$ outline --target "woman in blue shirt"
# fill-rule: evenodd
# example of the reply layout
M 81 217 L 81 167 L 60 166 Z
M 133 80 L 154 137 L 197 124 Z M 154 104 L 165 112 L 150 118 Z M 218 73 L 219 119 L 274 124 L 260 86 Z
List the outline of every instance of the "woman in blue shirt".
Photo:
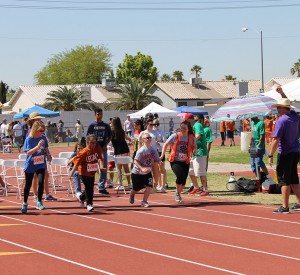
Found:
M 42 202 L 42 199 L 44 187 L 44 180 L 46 165 L 46 160 L 45 162 L 46 154 L 46 148 L 48 148 L 48 144 L 45 134 L 44 136 L 45 129 L 45 125 L 41 121 L 37 121 L 33 123 L 30 134 L 25 140 L 24 146 L 24 150 L 27 154 L 27 156 L 24 168 L 25 174 L 24 200 L 21 210 L 23 214 L 27 213 L 27 202 L 34 174 L 37 174 L 38 180 L 38 196 L 37 209 L 41 210 L 45 209 L 45 208 Z

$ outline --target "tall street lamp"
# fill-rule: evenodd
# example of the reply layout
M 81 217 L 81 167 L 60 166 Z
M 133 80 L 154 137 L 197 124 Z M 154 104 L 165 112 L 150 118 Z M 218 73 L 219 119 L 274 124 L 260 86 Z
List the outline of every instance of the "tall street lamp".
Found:
M 264 91 L 264 77 L 263 60 L 263 38 L 262 31 L 259 31 L 255 30 L 259 35 L 260 33 L 260 42 L 261 58 L 261 83 L 262 81 L 261 86 L 260 93 L 263 93 Z M 248 28 L 242 28 L 243 33 L 244 32 L 248 31 Z

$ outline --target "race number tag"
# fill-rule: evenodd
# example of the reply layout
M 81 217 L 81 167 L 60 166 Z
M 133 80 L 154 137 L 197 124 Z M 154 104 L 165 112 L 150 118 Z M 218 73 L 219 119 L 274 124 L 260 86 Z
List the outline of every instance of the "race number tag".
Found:
M 33 161 L 34 165 L 44 164 L 43 163 L 45 162 L 45 158 L 44 155 L 40 155 L 42 156 L 37 156 L 33 157 Z
M 89 172 L 93 172 L 98 171 L 98 163 L 92 163 L 94 164 L 88 163 L 87 166 L 87 171 Z
M 183 161 L 187 159 L 187 154 L 181 153 L 178 154 L 178 158 L 181 162 L 181 159 Z

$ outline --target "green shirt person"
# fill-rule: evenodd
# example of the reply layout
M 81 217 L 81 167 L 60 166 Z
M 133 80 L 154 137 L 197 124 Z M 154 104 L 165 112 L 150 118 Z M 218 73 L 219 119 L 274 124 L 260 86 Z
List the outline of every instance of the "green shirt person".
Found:
M 196 140 L 197 149 L 197 153 L 196 156 L 207 156 L 208 154 L 206 143 L 206 139 L 204 131 L 204 128 L 202 124 L 197 121 L 193 126 L 193 128 L 195 136 L 197 136 L 199 133 L 201 136 L 200 138 Z

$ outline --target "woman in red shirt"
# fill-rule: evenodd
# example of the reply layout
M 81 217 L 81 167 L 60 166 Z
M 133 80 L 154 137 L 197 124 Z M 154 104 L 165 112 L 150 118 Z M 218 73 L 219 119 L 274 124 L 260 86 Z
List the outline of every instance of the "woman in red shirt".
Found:
M 95 180 L 95 173 L 99 171 L 99 167 L 98 165 L 100 160 L 100 167 L 103 167 L 102 150 L 100 146 L 96 146 L 96 135 L 90 135 L 86 137 L 86 147 L 79 152 L 77 156 L 75 156 L 73 161 L 75 165 L 70 173 L 70 179 L 72 179 L 73 174 L 77 169 L 80 176 L 85 187 L 85 190 L 80 197 L 79 196 L 82 206 L 84 201 L 86 198 L 87 210 L 92 212 L 93 208 L 94 184 Z

